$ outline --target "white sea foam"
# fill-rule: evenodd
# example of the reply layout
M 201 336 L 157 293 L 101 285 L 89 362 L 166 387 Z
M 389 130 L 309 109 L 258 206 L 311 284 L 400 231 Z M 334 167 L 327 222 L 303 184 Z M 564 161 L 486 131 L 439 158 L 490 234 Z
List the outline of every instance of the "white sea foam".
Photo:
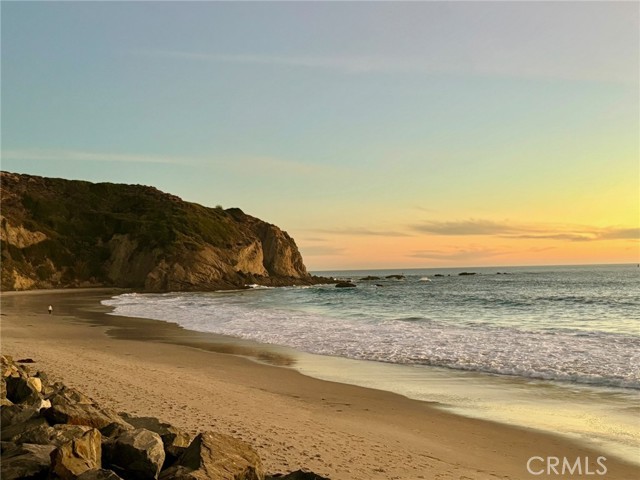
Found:
M 618 333 L 567 328 L 526 329 L 483 322 L 453 322 L 438 321 L 421 316 L 373 317 L 356 308 L 350 311 L 344 294 L 338 290 L 320 287 L 316 289 L 298 289 L 204 294 L 122 295 L 103 302 L 114 307 L 116 314 L 175 322 L 188 329 L 229 335 L 268 343 L 288 346 L 312 353 L 403 364 L 420 364 L 533 378 L 640 389 L 640 337 Z M 326 304 L 342 312 L 340 316 L 328 316 Z

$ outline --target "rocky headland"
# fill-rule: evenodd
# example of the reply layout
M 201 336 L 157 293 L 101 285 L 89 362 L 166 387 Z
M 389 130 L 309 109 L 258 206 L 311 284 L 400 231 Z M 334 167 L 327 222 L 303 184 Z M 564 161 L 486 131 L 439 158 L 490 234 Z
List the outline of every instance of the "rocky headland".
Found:
M 2 212 L 0 216 L 0 236 L 2 255 L 2 290 L 113 286 L 154 292 L 173 291 L 201 291 L 242 288 L 252 284 L 271 286 L 300 285 L 331 283 L 331 279 L 311 276 L 307 271 L 295 241 L 278 227 L 246 214 L 238 208 L 207 207 L 188 202 L 148 186 L 76 181 L 4 172 L 0 172 Z
M 47 375 L 40 371 L 33 373 L 31 367 L 13 361 L 11 356 L 2 355 L 0 384 L 1 438 L 0 476 L 4 480 L 33 479 L 94 480 L 271 480 L 328 480 L 312 472 L 300 470 L 286 474 L 266 474 L 257 453 L 249 444 L 230 436 L 212 431 L 203 432 L 193 437 L 179 428 L 153 417 L 137 417 L 102 407 L 81 392 L 60 382 L 50 382 Z M 17 361 L 32 363 L 31 358 Z

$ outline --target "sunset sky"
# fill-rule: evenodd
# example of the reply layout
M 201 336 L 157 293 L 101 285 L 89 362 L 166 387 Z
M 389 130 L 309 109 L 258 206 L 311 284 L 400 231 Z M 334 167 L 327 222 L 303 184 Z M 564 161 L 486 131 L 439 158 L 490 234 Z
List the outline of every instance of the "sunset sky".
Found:
M 640 4 L 636 2 L 433 2 L 413 3 L 31 2 L 2 2 L 2 170 L 74 179 L 146 184 L 208 206 L 236 207 L 284 228 L 296 239 L 309 270 L 640 262 L 640 113 L 639 86 Z

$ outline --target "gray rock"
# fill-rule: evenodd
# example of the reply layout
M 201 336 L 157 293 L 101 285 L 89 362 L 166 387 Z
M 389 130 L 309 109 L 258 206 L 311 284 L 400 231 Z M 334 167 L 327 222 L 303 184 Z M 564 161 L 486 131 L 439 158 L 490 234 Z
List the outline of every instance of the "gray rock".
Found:
M 54 450 L 51 454 L 51 472 L 63 480 L 75 480 L 77 476 L 89 470 L 100 468 L 102 456 L 101 441 L 101 435 L 97 429 L 90 429 L 80 436 L 62 445 Z
M 0 439 L 3 441 L 12 441 L 18 436 L 47 424 L 46 419 L 38 415 L 38 411 L 35 407 L 22 405 L 4 405 L 0 407 L 1 411 L 0 416 L 0 423 L 2 427 L 0 431 Z
M 91 427 L 76 425 L 59 424 L 54 426 L 42 425 L 29 431 L 23 433 L 13 440 L 17 443 L 25 443 L 45 445 L 53 445 L 58 447 L 84 435 L 86 432 L 91 430 Z
M 10 376 L 6 378 L 6 397 L 14 403 L 20 403 L 27 402 L 32 403 L 40 399 L 41 383 L 40 379 L 20 376 L 16 377 Z
M 345 281 L 341 282 L 339 282 L 334 286 L 337 288 L 355 288 L 357 285 L 351 282 Z
M 115 438 L 129 430 L 133 430 L 134 428 L 133 426 L 127 423 L 121 422 L 113 422 L 106 426 L 101 428 L 100 431 L 103 437 L 110 438 Z
M 258 455 L 251 446 L 242 441 L 223 434 L 212 432 L 206 432 L 198 435 L 180 458 L 177 464 L 162 472 L 160 480 L 264 480 L 264 473 L 261 461 Z
M 64 385 L 60 383 L 57 383 L 52 386 L 53 393 L 48 396 L 48 398 L 53 405 L 80 404 L 92 405 L 94 403 L 92 399 L 75 389 Z
M 165 454 L 161 437 L 158 434 L 145 429 L 136 429 L 123 432 L 115 438 L 104 443 L 103 466 L 114 470 L 124 478 L 128 480 L 136 480 L 157 479 L 165 459 Z
M 5 355 L 0 355 L 0 373 L 3 378 L 26 376 L 23 371 L 22 367 L 16 365 L 13 360 L 11 356 Z
M 33 480 L 46 479 L 51 465 L 50 454 L 56 447 L 45 445 L 37 445 L 25 444 L 19 445 L 3 442 L 0 466 L 0 479 L 5 480 L 32 479 Z
M 76 480 L 121 480 L 123 479 L 111 470 L 103 469 L 93 469 L 85 472 L 78 476 Z
M 58 424 L 62 423 L 74 425 L 83 425 L 98 429 L 100 429 L 112 423 L 125 423 L 116 413 L 108 409 L 103 409 L 95 405 L 78 403 L 77 404 L 65 403 L 60 401 L 60 397 L 51 397 L 52 407 L 42 411 L 45 417 L 51 424 Z
M 161 437 L 163 443 L 166 456 L 164 467 L 168 466 L 174 463 L 190 444 L 192 440 L 191 436 L 178 428 L 173 426 L 168 423 L 162 422 L 158 419 L 154 417 L 137 417 L 129 415 L 125 413 L 121 413 L 122 419 L 136 428 L 143 428 L 156 433 Z
M 0 422 L 4 429 L 4 427 L 19 423 L 22 423 L 38 415 L 38 411 L 36 407 L 25 405 L 7 405 L 0 408 Z

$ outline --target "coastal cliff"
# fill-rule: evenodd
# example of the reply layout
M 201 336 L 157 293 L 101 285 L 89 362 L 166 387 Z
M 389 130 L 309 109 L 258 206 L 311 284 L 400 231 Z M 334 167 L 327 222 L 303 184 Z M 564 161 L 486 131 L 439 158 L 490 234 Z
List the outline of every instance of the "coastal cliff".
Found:
M 320 283 L 326 280 L 309 275 L 294 240 L 278 227 L 246 214 L 239 209 L 208 208 L 146 186 L 87 182 L 0 172 L 2 209 L 0 217 L 0 236 L 2 255 L 2 290 L 103 286 L 134 288 L 152 292 L 210 290 L 241 288 L 249 284 L 276 286 Z

